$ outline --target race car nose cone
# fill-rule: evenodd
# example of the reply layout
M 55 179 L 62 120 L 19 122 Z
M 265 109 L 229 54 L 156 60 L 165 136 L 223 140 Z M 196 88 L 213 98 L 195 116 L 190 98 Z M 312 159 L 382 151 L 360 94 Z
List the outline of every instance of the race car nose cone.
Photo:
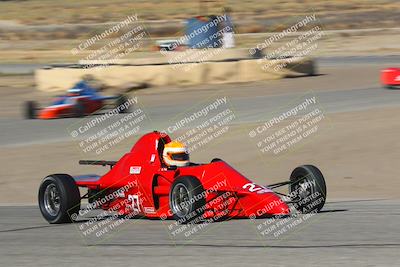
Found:
M 286 203 L 282 203 L 274 209 L 274 214 L 279 215 L 289 215 L 290 213 L 290 209 Z
M 56 113 L 55 109 L 47 108 L 42 110 L 41 110 L 38 115 L 38 118 L 43 119 L 47 119 L 56 118 Z
M 274 193 L 269 193 L 267 194 L 263 194 L 262 196 L 263 200 L 258 203 L 260 203 L 257 208 L 254 214 L 258 217 L 270 216 L 279 215 L 290 215 L 290 210 L 287 204 L 278 196 Z

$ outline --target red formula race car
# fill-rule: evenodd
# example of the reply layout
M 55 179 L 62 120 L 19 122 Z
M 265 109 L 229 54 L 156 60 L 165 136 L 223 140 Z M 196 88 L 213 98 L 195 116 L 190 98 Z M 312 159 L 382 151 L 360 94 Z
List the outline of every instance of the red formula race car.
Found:
M 93 113 L 111 105 L 112 108 L 117 108 L 119 113 L 128 112 L 129 109 L 124 104 L 128 101 L 126 97 L 122 95 L 114 96 L 102 96 L 95 89 L 91 87 L 84 81 L 80 81 L 72 88 L 68 90 L 67 94 L 58 97 L 48 106 L 40 109 L 34 101 L 29 101 L 25 103 L 25 119 L 52 119 L 70 117 L 82 117 Z
M 81 160 L 79 164 L 110 166 L 110 170 L 103 176 L 91 175 L 72 176 L 65 174 L 53 174 L 46 177 L 41 183 L 38 196 L 39 206 L 43 217 L 50 223 L 62 223 L 74 221 L 78 215 L 86 214 L 83 210 L 101 209 L 116 212 L 121 216 L 129 214 L 136 216 L 149 218 L 174 219 L 181 223 L 185 223 L 206 219 L 270 217 L 280 215 L 288 216 L 295 210 L 302 212 L 319 212 L 324 205 L 326 197 L 326 187 L 324 177 L 318 169 L 311 165 L 305 165 L 295 168 L 287 181 L 266 186 L 257 185 L 241 174 L 223 160 L 214 159 L 209 163 L 202 164 L 190 163 L 188 154 L 183 153 L 169 154 L 174 148 L 169 144 L 174 144 L 168 135 L 155 131 L 141 137 L 129 152 L 124 155 L 119 161 L 97 161 Z M 188 161 L 186 166 L 167 165 L 165 161 L 166 156 L 173 162 Z M 289 184 L 289 191 L 284 194 L 272 190 Z M 81 201 L 84 197 L 88 199 L 88 205 L 81 210 Z M 81 197 L 79 187 L 87 189 L 87 193 Z
M 397 86 L 400 86 L 400 68 L 388 68 L 381 71 L 381 83 L 387 88 L 393 88 Z

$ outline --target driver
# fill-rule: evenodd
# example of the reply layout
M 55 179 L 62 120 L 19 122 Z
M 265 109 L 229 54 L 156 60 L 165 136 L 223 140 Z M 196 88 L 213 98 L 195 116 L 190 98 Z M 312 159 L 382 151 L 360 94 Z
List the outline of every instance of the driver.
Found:
M 163 152 L 163 159 L 164 163 L 168 166 L 174 166 L 172 165 L 179 167 L 188 166 L 189 164 L 189 153 L 185 145 L 177 141 L 172 141 L 166 144 L 165 144 Z

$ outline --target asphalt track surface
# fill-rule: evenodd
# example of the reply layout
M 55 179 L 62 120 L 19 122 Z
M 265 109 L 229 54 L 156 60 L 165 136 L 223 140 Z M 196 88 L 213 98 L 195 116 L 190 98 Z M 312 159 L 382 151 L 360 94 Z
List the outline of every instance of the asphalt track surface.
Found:
M 201 109 L 219 98 L 227 97 L 228 105 L 234 110 L 236 117 L 234 124 L 253 123 L 266 121 L 287 107 L 295 105 L 297 99 L 304 99 L 315 95 L 320 106 L 326 114 L 370 109 L 384 107 L 395 107 L 400 106 L 400 94 L 395 90 L 384 90 L 379 83 L 379 74 L 376 70 L 373 78 L 367 77 L 361 73 L 357 76 L 360 80 L 371 81 L 371 82 L 354 81 L 350 86 L 344 81 L 354 79 L 351 75 L 358 68 L 372 65 L 371 69 L 390 66 L 394 66 L 396 61 L 400 60 L 399 56 L 383 57 L 360 57 L 322 58 L 319 67 L 323 74 L 319 77 L 290 79 L 277 94 L 266 94 L 262 92 L 264 84 L 210 86 L 212 90 L 202 90 L 186 92 L 182 91 L 167 93 L 139 94 L 137 107 L 142 108 L 149 122 L 142 125 L 141 132 L 147 132 L 155 129 L 159 130 L 169 126 L 168 122 L 172 122 L 172 118 L 181 118 Z M 91 118 L 79 119 L 75 118 L 56 120 L 27 120 L 11 118 L 0 118 L 0 146 L 8 146 L 46 143 L 72 140 L 70 133 L 77 126 L 82 125 Z M 341 69 L 348 70 L 345 77 L 338 77 L 338 80 L 329 80 L 329 69 Z M 272 80 L 272 87 L 264 89 L 266 92 L 271 89 L 283 87 Z M 90 133 L 105 127 L 100 125 L 98 129 L 94 127 Z M 112 120 L 118 120 L 122 115 L 116 115 Z M 335 87 L 335 82 L 344 84 Z M 296 89 L 287 93 L 287 88 Z M 320 88 L 334 88 L 324 91 Z M 21 109 L 20 103 L 17 108 Z M 85 138 L 83 134 L 80 138 Z
M 318 102 L 326 114 L 330 113 L 351 111 L 382 107 L 400 106 L 400 94 L 396 91 L 390 91 L 379 88 L 358 88 L 360 89 L 351 90 L 323 92 L 295 93 L 273 96 L 241 96 L 228 99 L 237 117 L 234 123 L 252 123 L 265 121 L 273 117 L 272 114 L 279 114 L 279 110 L 286 106 L 290 107 L 301 102 L 295 102 L 296 99 L 303 99 L 317 94 Z M 73 118 L 68 119 L 52 120 L 18 120 L 0 119 L 0 124 L 2 128 L 0 142 L 0 146 L 7 145 L 18 145 L 64 141 L 72 140 L 70 133 L 72 129 L 76 129 L 75 125 L 84 125 L 79 119 Z M 141 130 L 145 132 L 169 126 L 165 122 L 183 111 L 190 110 L 192 106 L 199 103 L 194 102 L 178 105 L 174 105 L 167 107 L 158 107 L 148 106 L 143 108 L 146 115 L 150 120 Z M 203 102 L 205 106 L 224 96 L 223 94 L 214 94 L 216 95 Z M 116 115 L 114 119 L 122 118 L 123 115 Z M 94 128 L 89 132 L 94 133 L 96 128 Z M 201 106 L 194 111 L 201 110 Z M 89 119 L 83 119 L 83 121 L 89 121 Z M 97 130 L 102 130 L 100 126 Z M 189 111 L 185 114 L 191 114 Z
M 39 266 L 99 266 L 142 266 L 146 265 L 181 266 L 203 266 L 207 265 L 240 266 L 246 265 L 257 266 L 400 266 L 400 234 L 400 201 L 387 199 L 377 200 L 336 201 L 326 204 L 322 212 L 306 219 L 292 228 L 288 225 L 297 219 L 293 218 L 279 229 L 286 227 L 287 231 L 276 235 L 277 231 L 272 231 L 266 235 L 261 234 L 269 220 L 234 220 L 209 224 L 197 234 L 174 236 L 169 228 L 173 221 L 131 219 L 104 238 L 86 239 L 79 230 L 79 224 L 50 225 L 45 222 L 36 206 L 0 206 L 0 266 L 34 265 Z M 293 79 L 271 82 L 280 88 L 276 93 L 260 94 L 260 84 L 240 85 L 224 86 L 218 86 L 220 90 L 208 90 L 181 92 L 174 92 L 168 98 L 164 93 L 144 94 L 139 97 L 139 101 L 152 123 L 144 126 L 143 131 L 152 130 L 158 125 L 165 126 L 170 118 L 193 108 L 225 96 L 237 115 L 236 123 L 240 124 L 264 121 L 280 111 L 282 107 L 290 106 L 295 99 L 302 99 L 306 96 L 315 96 L 326 114 L 400 106 L 400 95 L 398 91 L 381 89 L 377 78 L 365 77 L 350 77 L 357 69 L 370 64 L 372 69 L 391 66 L 399 57 L 372 58 L 339 58 L 323 59 L 320 64 L 326 76 Z M 19 146 L 71 140 L 68 129 L 80 120 L 74 119 L 43 121 L 35 120 L 31 121 L 2 117 L 0 121 L 0 146 Z M 346 65 L 350 74 L 342 79 L 329 81 L 329 72 L 341 68 Z
M 297 219 L 292 219 L 283 226 L 288 231 L 277 235 L 278 231 L 273 231 L 268 234 L 261 234 L 266 229 L 267 219 L 252 220 L 248 219 L 213 223 L 206 226 L 198 234 L 174 236 L 169 228 L 173 221 L 133 219 L 123 223 L 106 237 L 88 241 L 77 228 L 79 224 L 49 225 L 43 220 L 37 207 L 0 207 L 0 248 L 1 266 L 31 265 L 38 266 L 191 266 L 336 266 L 399 266 L 400 260 L 398 253 L 400 248 L 399 219 L 400 215 L 399 200 L 359 200 L 328 203 L 322 212 L 304 220 L 290 230 L 290 224 Z

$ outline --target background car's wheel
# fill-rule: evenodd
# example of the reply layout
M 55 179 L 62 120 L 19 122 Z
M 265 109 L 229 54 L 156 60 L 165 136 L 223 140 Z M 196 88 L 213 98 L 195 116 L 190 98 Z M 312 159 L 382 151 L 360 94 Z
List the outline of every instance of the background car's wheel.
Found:
M 80 118 L 78 117 L 83 117 L 85 114 L 85 108 L 82 102 L 77 101 L 74 106 L 74 116 Z
M 66 174 L 54 174 L 46 177 L 42 182 L 39 188 L 38 198 L 40 210 L 43 216 L 49 223 L 54 224 L 72 222 L 76 217 L 80 209 L 80 199 L 81 201 L 79 190 L 73 178 Z
M 325 204 L 326 198 L 326 185 L 325 180 L 320 170 L 316 167 L 312 165 L 304 165 L 294 169 L 290 177 L 290 181 L 292 182 L 289 187 L 289 191 L 290 195 L 295 202 L 295 206 L 297 210 L 303 213 L 319 212 Z
M 127 97 L 124 95 L 119 95 L 116 102 L 116 108 L 118 108 L 118 112 L 121 113 L 126 113 L 130 111 L 130 107 L 129 106 L 125 106 L 125 104 L 127 101 Z
M 199 180 L 195 177 L 189 176 L 183 176 L 176 178 L 171 187 L 169 198 L 170 208 L 173 214 L 174 219 L 180 223 L 185 224 L 194 221 L 195 219 L 200 220 L 202 215 L 204 214 L 205 203 L 204 189 L 202 185 Z
M 25 104 L 25 118 L 28 119 L 34 119 L 36 118 L 36 114 L 37 108 L 36 102 L 32 101 L 27 101 Z
M 218 158 L 213 158 L 211 161 L 211 163 L 223 161 L 222 159 Z

